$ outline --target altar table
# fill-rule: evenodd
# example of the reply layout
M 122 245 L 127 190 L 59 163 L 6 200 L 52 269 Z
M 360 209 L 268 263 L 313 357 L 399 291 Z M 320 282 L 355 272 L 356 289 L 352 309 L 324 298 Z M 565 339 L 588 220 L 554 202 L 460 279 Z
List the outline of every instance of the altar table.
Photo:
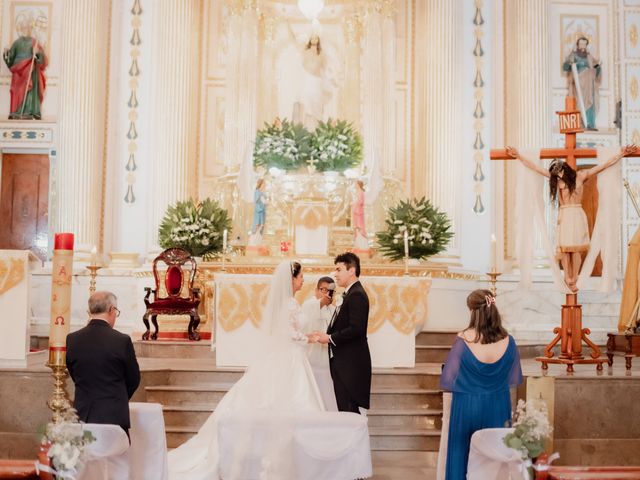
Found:
M 368 341 L 371 352 L 372 363 L 374 368 L 415 367 L 415 334 L 426 321 L 428 310 L 428 295 L 432 280 L 422 277 L 393 277 L 371 276 L 360 279 L 369 297 L 370 307 L 368 329 Z M 214 273 L 214 279 L 208 285 L 215 295 L 214 307 L 215 329 L 212 346 L 216 350 L 216 366 L 247 366 L 255 359 L 261 339 L 259 328 L 263 307 L 266 303 L 271 275 L 260 275 Z M 301 303 L 314 294 L 316 283 L 320 275 L 304 275 L 305 282 L 301 291 L 297 293 L 296 299 Z M 341 295 L 341 289 L 337 290 L 336 296 Z

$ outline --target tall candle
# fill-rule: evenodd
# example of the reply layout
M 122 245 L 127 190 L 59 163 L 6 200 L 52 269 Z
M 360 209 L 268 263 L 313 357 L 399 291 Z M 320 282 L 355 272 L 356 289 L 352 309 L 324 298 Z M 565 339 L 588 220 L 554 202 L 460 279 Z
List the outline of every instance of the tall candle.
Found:
M 227 249 L 228 231 L 227 229 L 224 229 L 223 234 L 223 254 L 225 254 Z
M 490 267 L 493 272 L 497 271 L 497 263 L 496 265 L 497 257 L 497 244 L 495 234 L 492 233 L 491 238 L 491 260 Z
M 96 265 L 97 257 L 97 246 L 96 248 L 95 244 L 91 250 L 90 264 L 92 265 Z
M 408 257 L 409 255 L 409 245 L 408 232 L 406 229 L 404 232 L 404 251 L 405 257 Z
M 52 282 L 50 322 L 49 349 L 49 364 L 56 365 L 65 365 L 66 337 L 69 332 L 71 317 L 71 285 L 73 269 L 73 258 L 74 236 L 70 233 L 55 234 L 51 276 Z

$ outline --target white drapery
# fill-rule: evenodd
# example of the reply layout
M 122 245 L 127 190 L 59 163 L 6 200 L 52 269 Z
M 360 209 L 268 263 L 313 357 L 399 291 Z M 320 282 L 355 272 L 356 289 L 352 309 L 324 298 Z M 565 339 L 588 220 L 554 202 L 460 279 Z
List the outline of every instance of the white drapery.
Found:
M 548 258 L 555 285 L 564 293 L 570 293 L 556 260 L 553 246 L 548 236 L 544 218 L 543 183 L 545 178 L 519 163 L 517 176 L 516 205 L 516 255 L 520 269 L 520 287 L 526 289 L 531 287 L 532 258 L 535 235 L 539 232 Z M 599 202 L 595 225 L 591 238 L 589 252 L 582 266 L 578 281 L 578 287 L 582 289 L 586 286 L 598 254 L 602 253 L 603 270 L 599 290 L 607 293 L 615 288 L 617 264 L 620 252 L 619 234 L 621 195 L 620 176 L 621 168 L 619 162 L 598 175 L 597 183 L 599 195 Z M 619 148 L 598 148 L 597 164 L 602 164 L 618 152 Z M 539 150 L 521 150 L 522 155 L 528 158 L 539 159 Z

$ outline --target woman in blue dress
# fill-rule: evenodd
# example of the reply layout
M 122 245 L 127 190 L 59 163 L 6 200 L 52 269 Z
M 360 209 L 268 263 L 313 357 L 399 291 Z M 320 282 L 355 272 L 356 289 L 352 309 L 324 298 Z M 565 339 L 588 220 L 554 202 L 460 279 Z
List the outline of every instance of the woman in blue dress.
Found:
M 441 377 L 441 389 L 452 392 L 452 399 L 446 465 L 446 480 L 462 480 L 466 479 L 470 440 L 473 433 L 478 430 L 488 428 L 500 428 L 510 423 L 512 412 L 510 394 L 510 388 L 518 385 L 523 381 L 519 355 L 515 341 L 502 326 L 501 318 L 495 303 L 495 298 L 490 291 L 480 289 L 472 292 L 467 298 L 467 305 L 471 313 L 469 326 L 458 335 L 447 358 Z
M 257 182 L 254 194 L 254 213 L 252 229 L 253 234 L 259 233 L 262 234 L 264 228 L 266 217 L 265 194 L 265 184 L 264 179 L 259 179 Z

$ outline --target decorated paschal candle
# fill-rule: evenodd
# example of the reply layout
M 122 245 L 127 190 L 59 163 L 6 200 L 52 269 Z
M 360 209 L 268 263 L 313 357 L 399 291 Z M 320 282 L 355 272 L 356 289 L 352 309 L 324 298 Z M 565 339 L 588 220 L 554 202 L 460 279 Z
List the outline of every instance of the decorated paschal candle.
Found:
M 71 317 L 71 287 L 73 268 L 73 261 L 74 235 L 70 233 L 55 233 L 51 276 L 52 280 L 49 346 L 49 365 L 64 365 L 66 353 L 66 337 L 69 332 Z

